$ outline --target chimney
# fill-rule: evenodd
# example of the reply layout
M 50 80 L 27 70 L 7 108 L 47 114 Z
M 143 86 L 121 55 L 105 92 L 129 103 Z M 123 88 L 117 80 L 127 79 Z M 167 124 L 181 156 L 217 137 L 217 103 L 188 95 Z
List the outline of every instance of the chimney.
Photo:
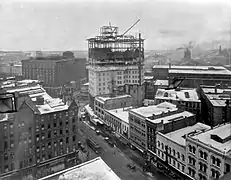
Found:
M 37 97 L 36 100 L 36 104 L 39 105 L 44 105 L 44 98 L 42 97 Z

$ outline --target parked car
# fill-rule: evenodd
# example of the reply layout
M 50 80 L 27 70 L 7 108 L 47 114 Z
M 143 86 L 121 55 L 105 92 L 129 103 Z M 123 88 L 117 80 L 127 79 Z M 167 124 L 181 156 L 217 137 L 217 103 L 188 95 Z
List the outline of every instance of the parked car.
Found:
M 110 138 L 106 137 L 104 139 L 110 146 L 114 147 L 114 144 Z
M 98 130 L 96 130 L 96 135 L 100 135 L 101 132 Z
M 136 166 L 132 164 L 127 164 L 127 167 L 130 169 L 135 171 L 136 170 Z

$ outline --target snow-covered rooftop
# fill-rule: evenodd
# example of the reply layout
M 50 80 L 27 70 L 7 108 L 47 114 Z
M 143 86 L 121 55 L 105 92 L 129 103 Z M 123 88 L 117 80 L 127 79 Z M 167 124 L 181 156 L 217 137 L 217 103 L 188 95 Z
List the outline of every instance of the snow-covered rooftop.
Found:
M 170 85 L 169 84 L 169 81 L 167 80 L 156 80 L 154 83 L 154 85 L 161 86 L 161 85 L 166 86 Z
M 153 68 L 160 68 L 167 69 L 165 68 L 170 69 L 175 69 L 190 70 L 206 70 L 210 69 L 221 70 L 226 70 L 226 68 L 221 66 L 184 66 L 170 65 L 172 66 L 166 65 L 154 65 Z
M 153 116 L 153 114 L 157 115 L 171 111 L 176 111 L 179 109 L 174 104 L 166 102 L 164 102 L 157 105 L 155 105 L 144 107 L 140 107 L 135 109 L 131 109 L 130 111 L 141 116 L 142 116 L 146 118 Z
M 156 94 L 155 98 L 158 99 L 175 100 L 183 101 L 187 101 L 200 102 L 197 91 L 195 90 L 197 89 L 188 89 L 180 90 L 178 91 L 173 89 L 169 90 L 162 89 L 158 89 L 156 93 Z
M 29 96 L 34 103 L 35 103 L 37 108 L 40 113 L 41 114 L 45 114 L 60 111 L 67 110 L 69 106 L 62 101 L 62 99 L 58 98 L 53 98 L 43 89 L 41 85 L 37 84 L 33 86 L 31 86 L 15 87 L 15 88 L 7 90 L 7 92 L 12 92 L 10 93 L 17 92 L 21 95 L 29 95 Z M 44 99 L 44 103 L 40 105 L 38 105 L 36 104 L 37 98 L 42 98 Z
M 203 74 L 218 75 L 231 75 L 231 71 L 230 71 L 227 69 L 218 69 L 212 68 L 214 69 L 187 69 L 189 70 L 185 69 L 187 70 L 183 69 L 169 69 L 169 73 L 176 74 L 182 74 L 180 73 L 187 74 Z
M 201 142 L 218 150 L 222 153 L 226 154 L 231 155 L 231 137 L 230 139 L 231 133 L 230 135 L 231 124 L 229 123 L 225 124 L 223 124 L 207 131 L 203 132 L 191 137 L 191 138 L 199 141 L 200 142 Z M 211 135 L 213 135 L 217 136 L 217 139 L 221 139 L 222 140 L 226 139 L 228 140 L 223 142 L 223 143 L 218 141 L 211 138 Z
M 174 121 L 181 120 L 183 118 L 187 118 L 185 117 L 190 118 L 188 117 L 196 116 L 192 113 L 187 111 L 182 111 L 184 112 L 179 112 L 172 115 L 169 115 L 155 119 L 154 120 L 147 118 L 147 120 L 153 123 L 157 123 L 157 124 L 162 122 L 162 120 L 164 124 L 167 124 L 173 121 L 174 119 Z
M 122 99 L 127 98 L 131 98 L 131 95 L 120 95 L 122 96 L 108 97 L 99 96 L 95 98 L 97 101 L 101 101 L 103 103 L 108 100 Z
M 94 159 L 76 166 L 70 168 L 54 174 L 43 178 L 39 180 L 120 180 L 120 179 L 112 170 L 102 159 L 101 157 L 98 157 Z
M 178 144 L 181 145 L 185 146 L 186 144 L 186 140 L 184 136 L 189 134 L 192 133 L 201 132 L 201 131 L 210 129 L 210 126 L 200 123 L 197 123 L 197 124 L 190 126 L 188 126 L 184 128 L 178 130 L 165 134 L 165 136 L 173 141 Z
M 129 118 L 128 120 L 129 116 L 129 110 L 133 107 L 125 107 L 127 108 L 122 108 L 110 110 L 106 110 L 108 113 L 112 115 L 125 122 L 125 123 L 129 123 Z

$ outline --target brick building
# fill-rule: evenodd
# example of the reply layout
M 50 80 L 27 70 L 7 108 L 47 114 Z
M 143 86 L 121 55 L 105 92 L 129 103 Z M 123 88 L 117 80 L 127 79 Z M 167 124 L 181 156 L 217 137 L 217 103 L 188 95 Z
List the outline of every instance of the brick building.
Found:
M 77 147 L 77 121 L 78 109 L 77 105 L 74 101 L 66 102 L 58 98 L 53 98 L 46 93 L 46 92 L 39 84 L 29 85 L 24 85 L 13 87 L 5 87 L 5 90 L 10 93 L 14 93 L 17 92 L 18 96 L 17 103 L 18 111 L 13 114 L 2 116 L 0 123 L 0 127 L 2 130 L 0 134 L 0 150 L 5 157 L 0 158 L 1 164 L 1 176 L 6 177 L 11 174 L 11 178 L 20 179 L 26 176 L 31 176 L 39 178 L 77 164 L 78 162 L 76 151 Z
M 44 87 L 51 96 L 57 97 L 59 94 L 62 86 L 74 81 L 78 84 L 77 88 L 80 88 L 80 79 L 86 77 L 86 69 L 85 67 L 86 59 L 82 58 L 71 58 L 65 59 L 68 57 L 58 56 L 52 56 L 50 57 L 38 57 L 25 60 L 22 61 L 22 74 L 24 78 L 28 79 L 32 79 L 41 80 L 43 83 Z
M 148 74 L 154 77 L 154 79 L 167 80 L 168 78 L 170 84 L 172 83 L 174 79 L 180 78 L 181 79 L 183 78 L 184 80 L 181 85 L 183 87 L 192 88 L 196 88 L 201 84 L 210 85 L 214 85 L 214 83 L 220 83 L 227 84 L 231 85 L 230 78 L 231 80 L 231 71 L 230 71 L 224 67 L 220 66 L 183 66 L 163 65 L 155 65 L 151 74 Z
M 135 109 L 131 109 L 129 112 L 130 137 L 130 140 L 133 145 L 142 151 L 149 150 L 153 154 L 155 154 L 155 135 L 156 131 L 168 132 L 174 130 L 181 128 L 187 125 L 195 124 L 196 122 L 195 116 L 191 113 L 186 111 L 182 111 L 173 104 L 166 102 L 160 104 L 146 107 L 142 107 Z
M 132 106 L 132 97 L 129 95 L 120 95 L 122 96 L 110 97 L 104 97 L 98 96 L 95 98 L 94 105 L 94 111 L 95 113 L 98 117 L 100 119 L 103 121 L 105 120 L 105 114 L 104 110 L 108 110 L 121 108 L 128 107 Z
M 197 121 L 202 121 L 201 116 L 201 101 L 196 89 L 181 89 L 177 88 L 179 89 L 174 90 L 176 89 L 167 90 L 165 89 L 158 89 L 155 96 L 155 104 L 158 104 L 166 101 L 174 104 L 178 106 L 177 107 L 182 109 L 193 113 L 196 114 Z
M 201 102 L 201 108 L 203 109 L 202 114 L 203 119 L 204 119 L 206 124 L 208 124 L 212 126 L 216 126 L 217 125 L 225 122 L 229 122 L 231 118 L 231 104 L 230 106 L 231 98 L 231 87 L 224 85 L 209 86 L 201 85 L 199 89 L 200 96 Z
M 0 124 L 0 177 L 13 175 L 12 173 L 16 174 L 20 176 L 28 177 L 33 175 L 33 167 L 35 166 L 34 143 L 35 145 L 34 130 L 34 123 L 32 119 L 33 113 L 27 104 L 30 99 L 29 98 L 23 102 L 19 109 L 17 113 L 9 113 L 1 115 Z

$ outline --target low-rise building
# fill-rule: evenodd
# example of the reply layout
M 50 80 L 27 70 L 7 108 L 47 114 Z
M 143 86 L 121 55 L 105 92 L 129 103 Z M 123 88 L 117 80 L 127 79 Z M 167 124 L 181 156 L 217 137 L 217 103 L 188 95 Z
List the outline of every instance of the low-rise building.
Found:
M 115 132 L 119 134 L 119 136 L 121 136 L 126 139 L 129 139 L 130 135 L 129 132 L 129 110 L 133 107 L 125 107 L 127 108 L 122 108 L 110 110 L 105 110 L 105 122 L 108 126 L 112 127 Z
M 59 180 L 63 179 L 74 180 L 85 180 L 87 176 L 87 179 L 94 179 L 121 180 L 100 157 L 98 157 L 94 159 L 87 162 L 83 163 L 71 168 L 67 169 L 64 170 L 52 175 L 45 177 L 39 180 Z
M 201 123 L 197 123 L 197 124 L 190 126 L 185 127 L 175 131 L 170 132 L 165 134 L 161 132 L 157 132 L 156 137 L 156 154 L 158 158 L 158 163 L 165 167 L 171 166 L 173 168 L 179 173 L 177 174 L 184 175 L 187 179 L 188 175 L 188 169 L 186 169 L 187 164 L 186 153 L 186 137 L 188 134 L 192 134 L 198 132 L 204 131 L 210 129 L 210 126 Z
M 145 79 L 145 99 L 154 99 L 156 94 L 156 91 L 160 88 L 162 89 L 167 88 L 169 83 L 168 80 L 158 80 L 157 78 L 157 80 L 152 77 L 154 76 L 146 76 Z
M 207 179 L 209 180 L 218 179 L 231 171 L 231 132 L 230 134 L 231 124 L 229 123 L 223 124 L 203 132 L 200 132 L 191 136 L 191 135 L 186 136 L 186 156 L 187 164 L 186 168 L 190 176 L 196 179 Z
M 173 104 L 166 102 L 160 104 L 146 107 L 142 107 L 130 110 L 129 113 L 130 136 L 130 142 L 135 146 L 142 151 L 147 150 L 147 149 L 155 153 L 155 135 L 156 131 L 161 131 L 168 132 L 172 130 L 176 130 L 183 127 L 188 124 L 188 125 L 196 123 L 195 115 L 189 112 L 180 110 Z
M 231 99 L 231 88 L 226 85 L 221 85 L 209 86 L 201 85 L 199 89 L 200 97 L 201 95 L 201 101 L 202 103 L 201 108 L 203 109 L 202 114 L 203 119 L 205 119 L 205 123 L 211 125 L 211 126 L 215 126 L 222 123 L 227 122 L 231 119 L 231 103 L 230 105 Z
M 200 121 L 201 119 L 201 102 L 200 100 L 196 89 L 176 89 L 178 90 L 173 89 L 169 90 L 163 89 L 158 89 L 156 93 L 155 99 L 155 103 L 158 104 L 165 101 L 175 104 L 178 107 L 190 112 L 196 114 L 197 120 Z
M 97 116 L 102 120 L 104 121 L 105 119 L 105 114 L 104 110 L 108 110 L 121 108 L 128 107 L 132 106 L 132 99 L 131 95 L 121 95 L 123 96 L 110 97 L 106 97 L 98 96 L 95 98 L 94 105 L 94 111 Z
M 230 71 L 224 67 L 220 66 L 185 66 L 165 65 L 154 65 L 152 71 L 151 76 L 154 76 L 154 80 L 155 79 L 169 80 L 169 85 L 175 79 L 181 79 L 183 78 L 184 80 L 181 85 L 181 87 L 193 88 L 197 88 L 200 84 L 212 85 L 215 83 L 220 83 L 227 84 L 231 85 L 230 81 L 231 75 L 231 71 Z

